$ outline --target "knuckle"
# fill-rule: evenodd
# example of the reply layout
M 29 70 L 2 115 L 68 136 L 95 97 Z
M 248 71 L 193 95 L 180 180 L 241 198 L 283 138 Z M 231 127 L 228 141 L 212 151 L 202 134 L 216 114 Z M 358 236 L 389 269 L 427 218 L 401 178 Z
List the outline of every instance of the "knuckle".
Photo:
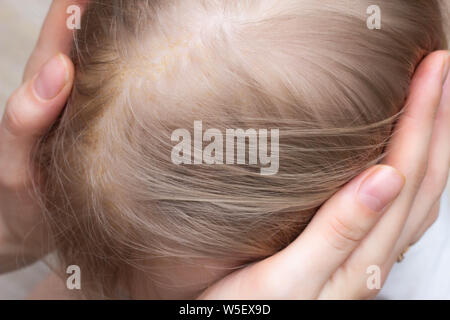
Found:
M 364 236 L 364 230 L 357 225 L 353 225 L 335 216 L 329 221 L 329 226 L 331 230 L 332 235 L 327 237 L 329 244 L 335 249 L 340 251 L 344 251 L 351 247 L 355 246 Z
M 11 134 L 15 135 L 23 128 L 25 124 L 24 123 L 23 118 L 20 114 L 17 107 L 16 108 L 18 98 L 16 93 L 15 93 L 9 98 L 5 112 L 4 120 L 4 124 L 6 128 Z

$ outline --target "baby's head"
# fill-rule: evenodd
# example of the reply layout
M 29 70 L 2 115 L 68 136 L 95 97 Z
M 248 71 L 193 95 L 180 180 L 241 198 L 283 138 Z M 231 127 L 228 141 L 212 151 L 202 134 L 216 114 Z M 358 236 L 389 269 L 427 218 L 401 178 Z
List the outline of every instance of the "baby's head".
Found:
M 37 148 L 37 160 L 47 181 L 40 189 L 54 240 L 63 264 L 81 266 L 86 287 L 114 298 L 118 287 L 144 273 L 157 288 L 194 285 L 191 292 L 200 290 L 227 272 L 271 255 L 288 245 L 305 227 L 321 204 L 353 177 L 380 160 L 395 120 L 404 103 L 415 67 L 427 53 L 445 46 L 439 1 L 380 0 L 376 2 L 381 12 L 381 29 L 369 29 L 366 23 L 370 1 L 260 0 L 154 0 L 92 1 L 84 17 L 81 30 L 77 32 L 73 55 L 76 71 L 75 87 L 63 115 Z M 249 139 L 236 140 L 237 150 L 225 146 L 235 138 L 226 129 L 248 129 Z M 239 146 L 245 146 L 245 164 L 237 164 Z M 177 277 L 177 270 L 192 270 Z M 267 151 L 258 143 L 267 141 Z M 256 154 L 257 164 L 250 160 Z

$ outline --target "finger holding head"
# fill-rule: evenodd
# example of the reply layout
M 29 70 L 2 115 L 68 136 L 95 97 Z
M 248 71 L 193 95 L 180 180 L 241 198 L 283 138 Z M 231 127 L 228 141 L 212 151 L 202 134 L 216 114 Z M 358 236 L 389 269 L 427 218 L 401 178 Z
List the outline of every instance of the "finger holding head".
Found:
M 69 19 L 71 14 L 81 15 L 88 4 L 89 0 L 53 0 L 46 18 L 43 24 L 39 38 L 26 66 L 23 78 L 24 82 L 28 80 L 36 74 L 41 66 L 52 57 L 60 52 L 68 56 L 72 48 L 73 39 L 75 30 L 70 29 L 67 24 L 67 20 Z
M 71 91 L 74 77 L 74 66 L 68 57 L 62 54 L 57 54 L 47 62 L 33 78 L 26 82 L 11 95 L 7 103 L 3 117 L 0 124 L 0 163 L 2 179 L 6 185 L 23 184 L 27 173 L 30 153 L 39 136 L 46 132 L 59 115 L 65 105 Z

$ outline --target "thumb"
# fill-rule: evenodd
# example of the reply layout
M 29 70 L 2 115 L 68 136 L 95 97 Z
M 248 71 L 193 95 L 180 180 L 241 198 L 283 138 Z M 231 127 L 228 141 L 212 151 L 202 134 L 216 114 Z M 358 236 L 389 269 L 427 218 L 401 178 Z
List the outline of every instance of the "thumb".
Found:
M 257 264 L 253 265 L 254 272 L 263 276 L 270 282 L 264 285 L 274 293 L 282 287 L 280 298 L 313 298 L 317 296 L 325 283 L 331 278 L 333 274 L 346 260 L 376 224 L 388 205 L 398 196 L 403 187 L 405 181 L 403 175 L 392 167 L 384 165 L 377 165 L 367 170 L 348 183 L 321 207 L 309 225 L 298 238 L 283 250 Z
M 58 54 L 45 63 L 37 74 L 25 83 L 11 95 L 7 103 L 3 117 L 0 124 L 0 166 L 2 173 L 2 182 L 15 184 L 21 180 L 25 179 L 30 153 L 38 137 L 46 131 L 57 118 L 66 103 L 72 87 L 74 74 L 73 64 L 68 57 L 62 54 Z

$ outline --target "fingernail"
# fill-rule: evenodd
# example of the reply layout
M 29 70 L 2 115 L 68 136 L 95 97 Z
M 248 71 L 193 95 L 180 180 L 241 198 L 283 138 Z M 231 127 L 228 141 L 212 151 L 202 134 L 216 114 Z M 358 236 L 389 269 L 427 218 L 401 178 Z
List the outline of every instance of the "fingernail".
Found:
M 49 100 L 55 98 L 63 88 L 68 80 L 68 69 L 65 61 L 62 55 L 58 54 L 47 62 L 44 65 L 34 80 L 33 86 L 35 94 L 41 99 L 45 100 Z
M 376 212 L 380 212 L 392 201 L 398 196 L 404 185 L 405 179 L 403 175 L 398 171 L 390 166 L 380 165 L 362 181 L 358 191 L 358 200 L 370 209 Z

